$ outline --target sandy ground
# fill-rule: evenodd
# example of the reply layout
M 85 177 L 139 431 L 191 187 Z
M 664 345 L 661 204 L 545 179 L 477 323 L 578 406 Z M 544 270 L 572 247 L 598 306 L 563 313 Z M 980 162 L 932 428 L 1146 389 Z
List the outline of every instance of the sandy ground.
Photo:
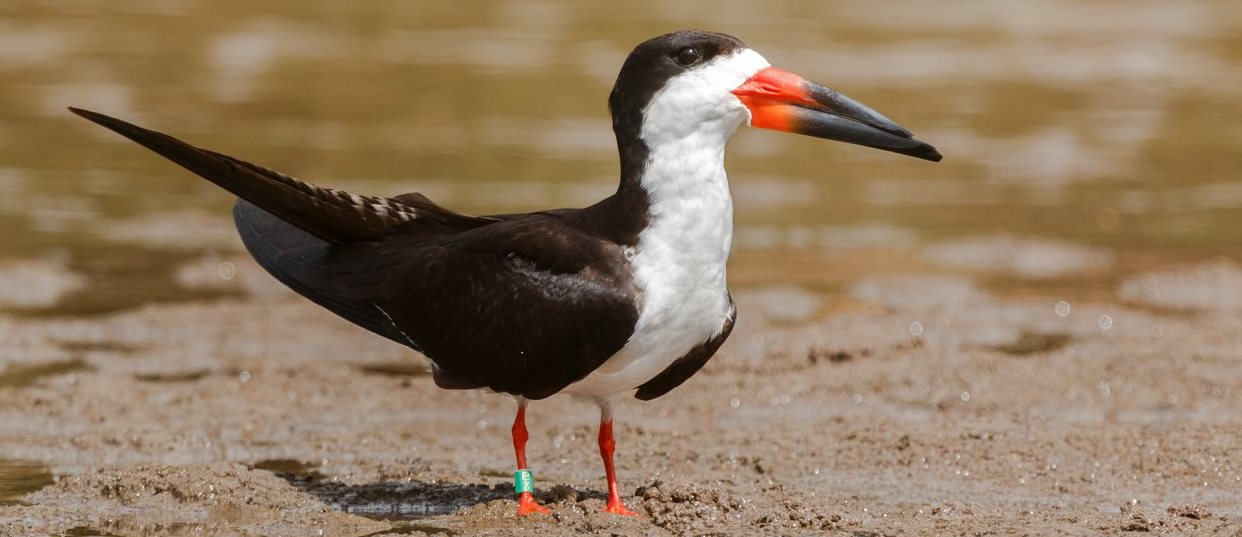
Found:
M 347 324 L 293 296 L 249 293 L 217 301 L 158 305 L 87 319 L 0 316 L 5 369 L 0 374 L 0 522 L 3 535 L 195 535 L 574 534 L 1111 535 L 1146 533 L 1242 536 L 1242 270 L 1221 261 L 1123 278 L 1112 301 L 1074 303 L 993 294 L 980 284 L 988 271 L 859 278 L 840 291 L 817 297 L 793 287 L 738 291 L 739 327 L 719 356 L 692 381 L 653 403 L 624 399 L 618 405 L 618 468 L 627 503 L 641 515 L 632 519 L 601 514 L 604 481 L 595 443 L 597 414 L 592 404 L 559 396 L 531 405 L 529 454 L 539 496 L 558 515 L 517 518 L 511 491 L 512 453 L 508 434 L 515 404 L 507 395 L 436 390 L 417 356 Z M 253 265 L 238 257 L 225 267 L 253 287 Z M 984 264 L 1002 272 L 1015 261 L 1002 258 Z

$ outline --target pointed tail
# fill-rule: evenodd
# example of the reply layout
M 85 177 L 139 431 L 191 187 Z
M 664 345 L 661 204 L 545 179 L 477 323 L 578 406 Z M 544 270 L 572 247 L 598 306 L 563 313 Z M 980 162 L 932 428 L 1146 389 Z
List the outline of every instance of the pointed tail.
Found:
M 195 147 L 170 136 L 105 115 L 82 109 L 70 107 L 70 111 L 119 134 L 157 153 L 289 223 L 329 243 L 342 244 L 371 239 L 390 232 L 419 217 L 419 209 L 391 199 L 351 194 L 340 190 L 318 187 L 272 170 L 225 155 Z

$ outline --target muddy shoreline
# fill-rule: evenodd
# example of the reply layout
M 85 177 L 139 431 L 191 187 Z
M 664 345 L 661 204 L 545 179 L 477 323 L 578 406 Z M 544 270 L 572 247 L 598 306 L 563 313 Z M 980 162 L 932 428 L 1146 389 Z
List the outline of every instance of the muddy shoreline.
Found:
M 738 291 L 739 327 L 718 358 L 688 384 L 651 404 L 621 399 L 617 407 L 618 471 L 628 503 L 643 516 L 631 520 L 602 514 L 603 478 L 595 446 L 596 411 L 589 403 L 558 396 L 531 405 L 529 454 L 539 497 L 557 510 L 557 517 L 515 518 L 508 430 L 514 404 L 506 395 L 435 390 L 419 357 L 287 295 L 245 297 L 146 307 L 92 318 L 0 317 L 7 367 L 0 375 L 0 475 L 15 485 L 0 489 L 0 531 L 7 535 L 246 535 L 519 534 L 696 534 L 815 533 L 877 535 L 963 533 L 1109 535 L 1138 531 L 1232 535 L 1242 527 L 1240 436 L 1242 389 L 1238 303 L 1217 300 L 1238 278 L 1232 267 L 1208 264 L 1157 276 L 1178 297 L 1194 296 L 1207 285 L 1211 302 L 1169 304 L 1157 287 L 1122 283 L 1127 302 L 1078 302 L 996 297 L 966 275 L 865 277 L 834 296 L 785 287 Z

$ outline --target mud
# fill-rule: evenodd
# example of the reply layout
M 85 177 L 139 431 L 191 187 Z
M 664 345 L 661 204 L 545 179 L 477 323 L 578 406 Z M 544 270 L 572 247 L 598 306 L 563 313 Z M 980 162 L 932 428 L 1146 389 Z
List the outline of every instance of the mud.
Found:
M 1242 466 L 1239 459 L 1242 376 L 1238 309 L 1208 303 L 1149 309 L 1144 301 L 1084 302 L 997 297 L 965 275 L 895 275 L 860 279 L 840 293 L 816 294 L 790 286 L 738 291 L 739 326 L 719 357 L 686 385 L 654 403 L 617 402 L 618 466 L 626 502 L 641 516 L 627 519 L 602 513 L 604 482 L 595 444 L 596 410 L 588 403 L 560 396 L 531 404 L 529 454 L 539 497 L 557 516 L 516 518 L 508 429 L 515 403 L 504 395 L 436 390 L 420 358 L 292 297 L 230 298 L 201 303 L 161 304 L 92 319 L 0 318 L 6 356 L 0 384 L 0 452 L 26 470 L 17 481 L 2 463 L 3 491 L 0 531 L 13 535 L 274 535 L 493 534 L 750 535 L 758 533 L 868 535 L 990 533 L 1121 535 L 1136 531 L 1232 535 L 1242 528 Z M 1171 268 L 1161 282 L 1197 283 L 1214 265 Z

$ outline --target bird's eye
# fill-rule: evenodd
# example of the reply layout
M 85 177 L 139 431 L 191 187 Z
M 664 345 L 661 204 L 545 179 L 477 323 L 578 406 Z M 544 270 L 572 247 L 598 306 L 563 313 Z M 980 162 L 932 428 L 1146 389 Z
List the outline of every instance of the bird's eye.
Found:
M 675 61 L 682 66 L 689 66 L 701 60 L 702 56 L 699 50 L 694 47 L 686 47 L 679 50 L 674 56 Z

